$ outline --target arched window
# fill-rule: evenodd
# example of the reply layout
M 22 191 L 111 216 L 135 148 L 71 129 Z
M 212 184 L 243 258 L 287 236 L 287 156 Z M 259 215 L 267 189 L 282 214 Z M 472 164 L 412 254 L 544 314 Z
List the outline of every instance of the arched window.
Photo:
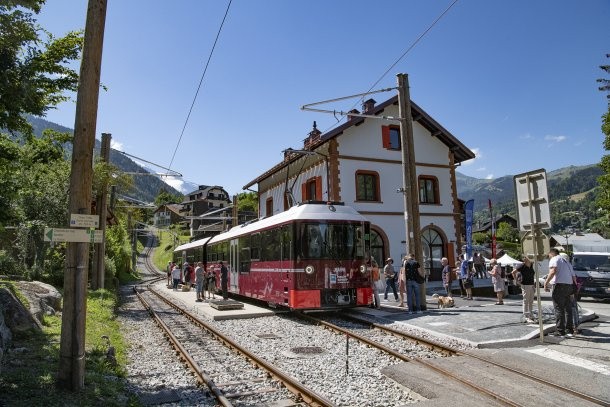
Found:
M 442 269 L 441 264 L 441 258 L 445 256 L 445 242 L 443 237 L 434 227 L 427 227 L 422 232 L 422 244 L 424 268 L 429 276 L 429 281 L 436 281 L 441 280 L 441 273 Z

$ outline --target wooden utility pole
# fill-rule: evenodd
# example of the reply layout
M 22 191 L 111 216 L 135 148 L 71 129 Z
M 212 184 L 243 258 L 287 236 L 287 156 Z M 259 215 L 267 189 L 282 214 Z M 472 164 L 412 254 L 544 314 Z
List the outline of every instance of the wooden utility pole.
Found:
M 101 243 L 95 243 L 94 260 L 92 265 L 93 269 L 91 281 L 92 290 L 103 289 L 105 285 L 105 266 L 104 262 L 105 256 L 105 238 L 107 211 L 108 191 L 108 186 L 105 179 L 101 184 L 101 190 L 97 192 L 96 203 L 96 210 L 99 217 L 99 229 L 102 233 L 104 237 Z M 109 133 L 102 133 L 100 157 L 105 164 L 109 163 L 111 136 Z
M 404 74 L 397 74 L 398 90 L 398 103 L 399 107 L 402 160 L 403 172 L 403 191 L 405 212 L 406 236 L 406 248 L 407 254 L 413 253 L 418 263 L 423 267 L 422 246 L 421 241 L 419 211 L 419 193 L 417 180 L 413 134 L 413 128 L 408 79 L 408 75 Z M 420 301 L 422 309 L 426 309 L 426 283 L 421 285 L 420 296 L 424 299 Z
M 89 0 L 77 97 L 72 158 L 71 167 L 69 208 L 70 214 L 91 214 L 93 162 L 93 150 L 95 137 L 103 41 L 106 11 L 106 0 Z M 64 291 L 58 381 L 58 387 L 76 392 L 84 388 L 85 364 L 85 338 L 86 304 L 89 254 L 89 243 L 68 243 L 66 253 L 66 267 L 64 279 Z

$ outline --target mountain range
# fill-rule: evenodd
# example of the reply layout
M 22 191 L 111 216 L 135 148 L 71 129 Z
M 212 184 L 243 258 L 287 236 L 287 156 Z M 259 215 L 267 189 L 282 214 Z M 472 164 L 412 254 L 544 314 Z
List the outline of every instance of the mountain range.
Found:
M 475 212 L 479 212 L 487 209 L 489 200 L 493 203 L 494 213 L 504 213 L 516 216 L 514 180 L 512 174 L 494 179 L 481 179 L 467 176 L 459 172 L 456 172 L 457 189 L 459 198 L 465 201 L 474 199 Z M 585 166 L 571 166 L 547 172 L 547 185 L 550 201 L 566 199 L 587 193 L 593 190 L 597 184 L 597 178 L 603 173 L 597 163 Z M 171 194 L 179 195 L 195 190 L 199 186 L 192 184 L 185 184 L 181 192 L 153 175 L 134 176 L 134 190 L 119 192 L 141 201 L 152 202 L 163 188 Z M 111 150 L 110 161 L 122 171 L 130 173 L 153 173 L 151 171 L 117 150 Z M 73 130 L 45 120 L 40 118 L 30 117 L 30 121 L 34 128 L 35 134 L 40 135 L 44 129 L 49 128 L 62 132 L 73 133 Z M 96 139 L 95 147 L 98 152 L 100 148 L 100 141 Z M 71 144 L 66 148 L 71 149 Z
M 147 175 L 154 173 L 150 169 L 146 168 L 127 156 L 117 150 L 111 149 L 110 154 L 110 162 L 123 172 L 130 173 L 141 173 L 141 176 L 133 175 L 134 183 L 133 189 L 126 191 L 118 191 L 119 195 L 143 202 L 153 202 L 160 192 L 164 190 L 173 195 L 182 195 L 184 192 L 179 191 L 163 181 L 162 179 L 154 175 Z M 49 128 L 61 132 L 66 132 L 72 134 L 74 130 L 36 117 L 31 116 L 27 119 L 32 124 L 35 135 L 40 136 L 43 130 Z M 96 138 L 94 155 L 98 156 L 101 148 L 101 141 Z M 72 144 L 68 144 L 64 147 L 71 154 L 72 148 Z

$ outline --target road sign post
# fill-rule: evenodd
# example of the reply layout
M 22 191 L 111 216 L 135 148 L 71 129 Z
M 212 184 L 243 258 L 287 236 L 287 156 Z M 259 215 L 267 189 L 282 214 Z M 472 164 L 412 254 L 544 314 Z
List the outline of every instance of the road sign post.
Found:
M 535 277 L 540 335 L 540 341 L 544 343 L 544 338 L 540 292 L 540 288 L 538 283 L 539 275 L 539 269 L 538 262 L 539 258 L 543 258 L 545 253 L 541 251 L 546 249 L 548 254 L 548 238 L 540 231 L 551 227 L 550 211 L 548 197 L 546 179 L 546 171 L 543 169 L 533 171 L 516 175 L 514 177 L 517 204 L 518 218 L 520 230 L 526 232 L 522 243 L 523 251 L 529 257 L 533 258 Z

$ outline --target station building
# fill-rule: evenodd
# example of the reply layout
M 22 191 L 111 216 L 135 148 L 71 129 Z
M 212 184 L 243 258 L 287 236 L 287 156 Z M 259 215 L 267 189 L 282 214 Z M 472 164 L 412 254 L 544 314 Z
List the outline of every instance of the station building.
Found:
M 403 176 L 401 136 L 398 121 L 383 120 L 382 116 L 399 117 L 398 97 L 394 96 L 378 105 L 372 98 L 363 103 L 362 113 L 377 118 L 356 116 L 360 111 L 353 110 L 345 123 L 325 133 L 318 130 L 315 124 L 300 148 L 285 150 L 283 160 L 245 185 L 243 189 L 258 188 L 260 217 L 270 216 L 286 210 L 295 203 L 311 200 L 341 201 L 354 208 L 371 221 L 372 255 L 382 267 L 386 257 L 393 257 L 395 267 L 400 266 L 400 260 L 406 253 L 406 236 L 404 198 L 401 191 Z M 463 244 L 463 203 L 458 199 L 455 172 L 460 163 L 474 158 L 475 154 L 415 103 L 410 102 L 413 121 L 413 138 L 419 196 L 420 228 L 424 265 L 430 280 L 439 280 L 441 273 L 440 258 L 447 257 L 453 262 Z

